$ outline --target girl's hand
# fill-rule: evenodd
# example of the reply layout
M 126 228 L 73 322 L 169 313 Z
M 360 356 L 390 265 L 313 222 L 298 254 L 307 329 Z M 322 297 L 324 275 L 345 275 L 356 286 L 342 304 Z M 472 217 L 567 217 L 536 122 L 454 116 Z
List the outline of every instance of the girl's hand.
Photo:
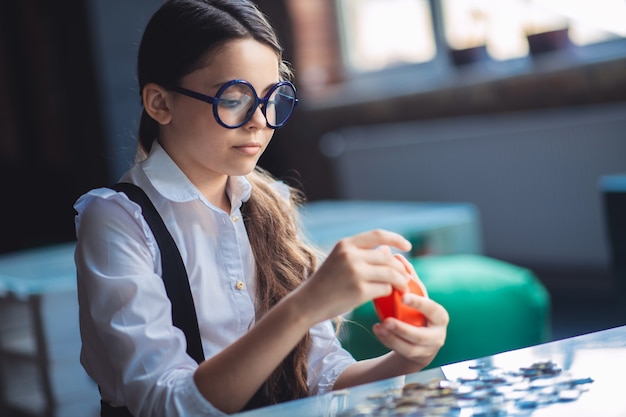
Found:
M 405 258 L 399 254 L 395 255 L 402 263 L 406 270 L 421 287 L 425 297 L 409 293 L 405 293 L 402 300 L 404 304 L 420 311 L 427 318 L 424 327 L 416 327 L 393 318 L 389 318 L 374 326 L 373 330 L 383 344 L 414 364 L 419 370 L 430 363 L 445 342 L 447 325 L 449 321 L 448 313 L 441 305 L 427 298 L 427 292 L 411 263 Z
M 426 318 L 426 324 L 422 327 L 416 327 L 393 318 L 388 318 L 382 323 L 376 323 L 372 329 L 383 345 L 391 349 L 407 361 L 407 367 L 403 373 L 408 373 L 420 370 L 431 362 L 445 342 L 447 325 L 449 321 L 448 313 L 441 305 L 428 298 L 406 293 L 403 298 L 404 303 L 422 312 Z
M 393 351 L 379 357 L 358 361 L 345 369 L 335 382 L 334 389 L 341 389 L 419 371 L 431 362 L 445 342 L 446 330 L 449 320 L 448 312 L 439 304 L 429 298 L 406 292 L 401 299 L 408 306 L 418 310 L 425 316 L 425 324 L 420 328 L 391 317 L 384 320 L 383 323 L 374 325 L 373 331 L 382 343 Z M 423 287 L 411 263 L 403 255 L 391 255 L 397 262 L 404 272 L 403 276 L 405 280 L 414 279 Z M 425 287 L 423 293 L 427 294 Z M 401 292 L 405 290 L 398 288 Z
M 446 310 L 439 304 L 429 298 L 406 292 L 403 297 L 403 303 L 420 311 L 425 316 L 426 320 L 424 327 L 416 327 L 393 318 L 387 318 L 382 323 L 374 325 L 373 330 L 376 335 L 383 344 L 405 359 L 409 361 L 406 373 L 416 370 L 420 370 L 431 362 L 445 342 L 447 325 L 449 321 L 449 316 Z M 426 290 L 410 262 L 400 255 L 396 255 L 405 269 L 422 287 L 424 294 L 427 294 Z
M 408 306 L 418 310 L 425 316 L 425 324 L 420 328 L 391 317 L 386 319 L 382 323 L 374 325 L 373 331 L 382 343 L 393 351 L 382 356 L 357 362 L 346 369 L 335 382 L 334 388 L 339 389 L 420 371 L 431 362 L 445 342 L 446 330 L 449 320 L 448 312 L 438 303 L 426 297 L 406 292 L 401 299 Z M 412 266 L 405 258 L 399 260 L 414 279 L 421 283 Z
M 343 239 L 339 241 L 319 268 L 294 294 L 307 312 L 316 317 L 312 320 L 316 322 L 336 317 L 373 298 L 390 294 L 393 287 L 404 292 L 407 287 L 408 273 L 402 262 L 392 254 L 391 246 L 403 251 L 410 251 L 411 244 L 399 234 L 381 230 L 374 230 Z

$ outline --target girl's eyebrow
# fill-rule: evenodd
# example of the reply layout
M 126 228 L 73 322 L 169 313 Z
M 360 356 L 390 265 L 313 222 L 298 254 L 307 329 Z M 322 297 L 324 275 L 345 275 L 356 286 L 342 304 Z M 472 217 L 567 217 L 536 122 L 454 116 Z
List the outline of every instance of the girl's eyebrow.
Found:
M 261 98 L 265 96 L 269 91 L 272 87 L 273 87 L 278 83 L 282 81 L 280 79 L 270 84 L 264 89 L 259 92 L 257 92 Z
M 230 78 L 229 80 L 216 82 L 211 85 L 207 86 L 210 90 L 214 90 L 215 92 L 225 84 L 232 80 Z
M 217 82 L 207 87 L 210 89 L 215 89 L 215 92 L 225 84 L 231 81 L 236 80 L 242 80 L 248 82 L 250 82 L 249 81 L 243 78 L 231 78 L 223 82 Z M 278 80 L 267 85 L 268 86 L 264 89 L 259 91 L 259 90 L 256 91 L 259 97 L 261 98 L 265 96 L 273 86 L 282 81 L 280 79 Z

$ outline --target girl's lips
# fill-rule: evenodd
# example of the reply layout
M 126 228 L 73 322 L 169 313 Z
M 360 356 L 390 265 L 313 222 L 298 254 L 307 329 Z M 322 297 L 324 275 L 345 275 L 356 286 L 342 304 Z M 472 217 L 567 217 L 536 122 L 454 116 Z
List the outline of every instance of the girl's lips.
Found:
M 261 149 L 262 148 L 260 144 L 252 143 L 248 143 L 250 144 L 239 145 L 241 146 L 235 146 L 234 148 L 243 153 L 247 155 L 251 155 L 252 156 L 257 154 Z

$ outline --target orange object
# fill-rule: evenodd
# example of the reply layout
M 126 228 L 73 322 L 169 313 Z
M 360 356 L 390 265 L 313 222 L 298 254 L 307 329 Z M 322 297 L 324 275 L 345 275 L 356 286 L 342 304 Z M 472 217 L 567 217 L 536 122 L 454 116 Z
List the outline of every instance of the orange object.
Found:
M 403 293 L 394 288 L 389 296 L 374 298 L 373 303 L 378 316 L 381 321 L 388 317 L 393 317 L 410 324 L 420 327 L 424 326 L 426 319 L 424 315 L 418 310 L 407 305 L 402 302 Z M 426 296 L 426 290 L 414 279 L 410 279 L 408 283 L 409 292 L 422 296 Z M 405 266 L 406 271 L 412 275 L 415 274 L 411 265 L 405 258 L 400 255 L 395 255 Z
M 377 314 L 381 321 L 388 317 L 394 317 L 402 321 L 420 327 L 425 325 L 425 317 L 420 311 L 409 306 L 403 303 L 402 300 L 403 293 L 394 288 L 389 296 L 375 298 L 373 301 Z M 422 289 L 416 281 L 412 279 L 409 282 L 409 291 L 418 295 L 424 296 Z

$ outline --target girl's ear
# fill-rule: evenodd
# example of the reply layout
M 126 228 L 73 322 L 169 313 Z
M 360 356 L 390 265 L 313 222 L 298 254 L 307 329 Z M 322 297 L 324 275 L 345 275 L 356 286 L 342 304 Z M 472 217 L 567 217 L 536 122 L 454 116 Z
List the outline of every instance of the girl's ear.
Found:
M 158 122 L 160 125 L 165 125 L 171 122 L 171 114 L 169 104 L 169 92 L 165 89 L 157 84 L 153 83 L 147 83 L 143 88 L 142 93 L 142 97 L 144 108 L 148 115 Z

